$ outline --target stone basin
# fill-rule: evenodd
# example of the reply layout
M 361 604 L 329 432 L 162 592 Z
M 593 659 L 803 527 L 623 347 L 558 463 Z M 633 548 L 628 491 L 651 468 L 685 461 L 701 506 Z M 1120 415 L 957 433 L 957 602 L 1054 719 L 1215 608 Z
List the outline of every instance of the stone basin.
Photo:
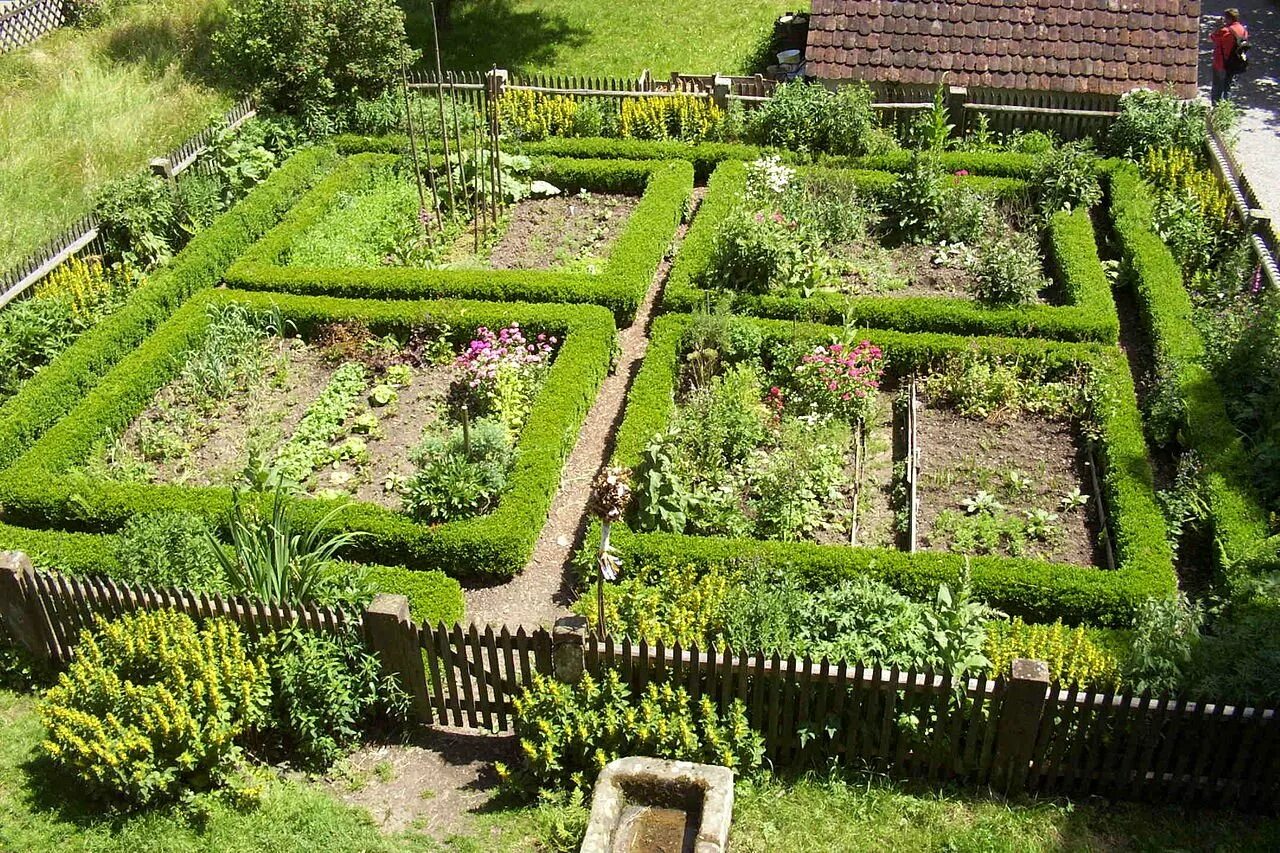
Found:
M 600 774 L 594 787 L 591 815 L 581 851 L 585 853 L 722 853 L 726 848 L 732 812 L 734 774 L 727 767 L 641 757 L 627 757 L 610 762 Z

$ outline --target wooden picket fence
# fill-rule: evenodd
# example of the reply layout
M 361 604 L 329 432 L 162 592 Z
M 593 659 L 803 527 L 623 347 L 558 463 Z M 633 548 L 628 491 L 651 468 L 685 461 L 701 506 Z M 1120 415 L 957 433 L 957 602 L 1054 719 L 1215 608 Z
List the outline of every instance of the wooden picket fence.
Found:
M 1233 207 L 1239 222 L 1244 223 L 1248 231 L 1254 256 L 1271 289 L 1280 288 L 1280 270 L 1276 259 L 1280 252 L 1280 236 L 1277 232 L 1275 223 L 1264 209 L 1260 197 L 1253 187 L 1231 148 L 1221 137 L 1217 131 L 1211 129 L 1206 142 L 1206 150 L 1210 167 L 1231 195 Z
M 999 791 L 1149 800 L 1275 811 L 1280 804 L 1280 729 L 1276 711 L 1205 699 L 1098 691 L 1050 683 L 1042 662 L 1016 661 L 1011 678 L 971 679 L 802 658 L 740 654 L 726 648 L 698 649 L 588 636 L 582 619 L 562 619 L 554 631 L 413 624 L 403 596 L 379 596 L 358 618 L 322 607 L 282 607 L 247 600 L 131 586 L 102 578 L 76 579 L 36 573 L 23 554 L 0 553 L 0 621 L 21 644 L 57 664 L 71 659 L 78 634 L 99 614 L 110 617 L 145 609 L 170 608 L 199 618 L 228 617 L 255 634 L 291 626 L 325 632 L 356 630 L 411 695 L 416 716 L 423 723 L 497 732 L 514 730 L 513 700 L 539 675 L 573 681 L 585 671 L 600 676 L 615 670 L 636 696 L 654 683 L 671 683 L 723 711 L 740 702 L 751 725 L 763 734 L 767 759 L 776 767 L 842 765 L 935 784 L 956 783 L 992 787 Z
M 62 0 L 31 0 L 14 4 L 10 7 L 0 3 L 0 53 L 6 52 L 33 42 L 45 34 L 63 25 L 67 21 Z

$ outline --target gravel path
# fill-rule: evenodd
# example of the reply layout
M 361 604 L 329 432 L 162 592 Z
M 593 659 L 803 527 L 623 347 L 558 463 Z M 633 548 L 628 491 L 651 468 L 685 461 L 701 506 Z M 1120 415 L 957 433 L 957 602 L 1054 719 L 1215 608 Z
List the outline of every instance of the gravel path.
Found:
M 578 440 L 564 468 L 560 486 L 531 559 L 519 576 L 499 586 L 465 588 L 466 618 L 478 626 L 551 627 L 556 619 L 569 613 L 569 606 L 577 596 L 569 564 L 573 551 L 581 544 L 587 527 L 585 511 L 591 484 L 612 453 L 614 438 L 624 412 L 626 395 L 648 347 L 650 324 L 670 269 L 670 260 L 688 228 L 682 224 L 670 251 L 660 266 L 632 325 L 619 332 L 621 355 L 616 372 L 606 378 L 580 432 Z M 704 189 L 694 190 L 693 205 L 699 203 Z
M 1208 37 L 1220 24 L 1223 9 L 1230 5 L 1238 8 L 1250 35 L 1250 70 L 1234 81 L 1232 97 L 1240 111 L 1239 133 L 1234 148 L 1249 180 L 1258 194 L 1263 205 L 1273 217 L 1280 215 L 1280 6 L 1273 0 L 1235 0 L 1210 7 L 1206 5 L 1201 20 L 1200 71 L 1201 93 L 1207 99 L 1211 80 L 1212 45 Z

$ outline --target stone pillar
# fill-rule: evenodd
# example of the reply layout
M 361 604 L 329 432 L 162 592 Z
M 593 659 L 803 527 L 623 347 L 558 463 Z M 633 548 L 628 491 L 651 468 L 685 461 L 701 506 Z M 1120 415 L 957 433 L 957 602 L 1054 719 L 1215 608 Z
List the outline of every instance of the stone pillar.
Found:
M 1019 658 L 1012 661 L 1012 675 L 1007 683 L 1004 701 L 998 718 L 992 774 L 992 786 L 1005 795 L 1017 791 L 1024 785 L 1048 694 L 1050 679 L 1047 662 Z
M 0 614 L 3 618 L 6 628 L 17 642 L 39 661 L 48 661 L 51 655 L 46 632 L 46 622 L 41 604 L 31 581 L 35 570 L 28 556 L 21 551 L 2 551 L 0 555 Z
M 577 684 L 581 679 L 585 669 L 585 654 L 584 645 L 589 623 L 585 617 L 576 615 L 556 619 L 552 637 L 552 658 L 554 675 L 559 681 L 569 684 Z
M 728 98 L 731 88 L 731 80 L 727 77 L 720 75 L 715 75 L 713 85 L 713 101 L 716 106 L 723 110 L 727 111 L 729 102 Z
M 486 95 L 491 102 L 495 101 L 502 96 L 509 81 L 509 73 L 506 69 L 494 68 L 486 74 Z
M 367 646 L 379 659 L 385 671 L 396 676 L 402 687 L 411 698 L 414 717 L 420 722 L 428 724 L 434 721 L 428 695 L 422 653 L 419 644 L 417 628 L 410 619 L 407 596 L 378 593 L 363 615 L 364 630 Z
M 172 183 L 176 180 L 173 165 L 170 160 L 164 157 L 156 157 L 151 160 L 149 166 L 150 170 L 153 174 L 162 178 Z
M 953 125 L 955 134 L 962 137 L 966 132 L 966 111 L 964 105 L 968 99 L 967 87 L 958 86 L 949 86 L 947 100 L 948 122 Z

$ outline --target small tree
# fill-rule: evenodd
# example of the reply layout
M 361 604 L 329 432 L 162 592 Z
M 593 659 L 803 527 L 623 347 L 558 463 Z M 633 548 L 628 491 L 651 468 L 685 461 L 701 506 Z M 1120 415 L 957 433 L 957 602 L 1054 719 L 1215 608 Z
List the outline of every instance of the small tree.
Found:
M 226 27 L 214 37 L 218 64 L 242 87 L 257 94 L 267 107 L 299 116 L 312 130 L 327 131 L 343 126 L 358 102 L 380 96 L 398 78 L 402 64 L 415 59 L 406 39 L 403 12 L 392 0 L 232 0 Z

